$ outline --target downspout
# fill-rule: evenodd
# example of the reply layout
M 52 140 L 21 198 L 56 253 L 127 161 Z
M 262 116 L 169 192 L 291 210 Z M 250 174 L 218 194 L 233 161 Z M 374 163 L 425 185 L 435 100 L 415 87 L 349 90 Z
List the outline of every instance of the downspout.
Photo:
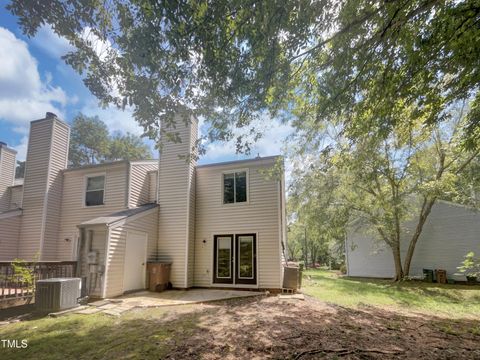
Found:
M 131 168 L 132 166 L 130 161 L 128 161 L 127 164 L 127 172 L 126 176 L 127 180 L 126 187 L 126 193 L 125 206 L 128 210 L 130 207 L 130 203 L 131 185 Z
M 185 257 L 185 261 L 184 272 L 185 270 L 184 278 L 185 288 L 188 288 L 188 273 L 189 257 L 190 243 L 189 245 L 190 239 L 190 211 L 191 201 L 192 182 L 191 159 L 189 156 L 189 161 L 187 169 L 187 182 L 188 180 L 187 189 L 187 201 L 186 208 L 187 212 L 186 217 L 186 236 Z M 192 137 L 192 127 L 190 123 L 189 132 L 189 141 L 188 143 L 190 147 Z

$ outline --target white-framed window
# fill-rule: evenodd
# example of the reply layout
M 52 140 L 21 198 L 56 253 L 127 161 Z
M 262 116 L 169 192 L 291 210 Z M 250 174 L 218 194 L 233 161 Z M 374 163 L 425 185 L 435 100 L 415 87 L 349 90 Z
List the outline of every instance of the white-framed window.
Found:
M 223 204 L 244 203 L 248 201 L 248 170 L 236 170 L 229 172 L 224 172 L 222 175 L 222 194 Z
M 86 177 L 86 184 L 85 191 L 84 204 L 86 207 L 104 205 L 105 183 L 105 175 L 92 175 Z

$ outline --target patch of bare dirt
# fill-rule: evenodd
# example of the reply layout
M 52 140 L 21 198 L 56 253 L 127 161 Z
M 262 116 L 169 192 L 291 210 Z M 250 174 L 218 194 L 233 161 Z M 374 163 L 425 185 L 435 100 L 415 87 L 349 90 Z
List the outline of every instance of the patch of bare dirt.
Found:
M 192 316 L 195 325 L 190 335 L 177 340 L 166 358 L 171 359 L 197 358 L 204 359 L 261 359 L 265 358 L 282 359 L 443 359 L 480 359 L 480 320 L 451 320 L 429 316 L 407 315 L 381 309 L 371 308 L 356 310 L 326 304 L 308 297 L 304 300 L 283 300 L 272 296 L 228 301 L 212 305 L 203 305 L 195 311 L 184 316 Z

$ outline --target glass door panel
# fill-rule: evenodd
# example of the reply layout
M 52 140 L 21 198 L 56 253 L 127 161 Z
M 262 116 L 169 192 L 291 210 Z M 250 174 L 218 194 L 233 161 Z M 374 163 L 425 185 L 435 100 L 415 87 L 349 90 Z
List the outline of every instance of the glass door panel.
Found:
M 233 261 L 233 235 L 218 235 L 214 237 L 214 283 L 233 283 L 232 265 Z
M 256 284 L 256 234 L 242 234 L 240 235 L 236 235 L 236 283 L 241 284 Z

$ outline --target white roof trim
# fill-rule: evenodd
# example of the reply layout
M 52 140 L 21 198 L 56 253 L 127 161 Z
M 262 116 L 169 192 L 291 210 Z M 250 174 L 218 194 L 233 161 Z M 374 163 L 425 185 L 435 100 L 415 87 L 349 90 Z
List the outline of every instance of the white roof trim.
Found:
M 16 210 L 11 210 L 1 213 L 0 214 L 0 219 L 6 219 L 12 217 L 19 216 L 23 214 L 23 210 L 21 209 L 14 209 Z
M 130 222 L 143 217 L 150 214 L 154 212 L 158 209 L 158 206 L 157 206 L 139 213 L 123 219 L 114 222 L 108 225 L 107 226 L 111 229 L 113 229 Z

